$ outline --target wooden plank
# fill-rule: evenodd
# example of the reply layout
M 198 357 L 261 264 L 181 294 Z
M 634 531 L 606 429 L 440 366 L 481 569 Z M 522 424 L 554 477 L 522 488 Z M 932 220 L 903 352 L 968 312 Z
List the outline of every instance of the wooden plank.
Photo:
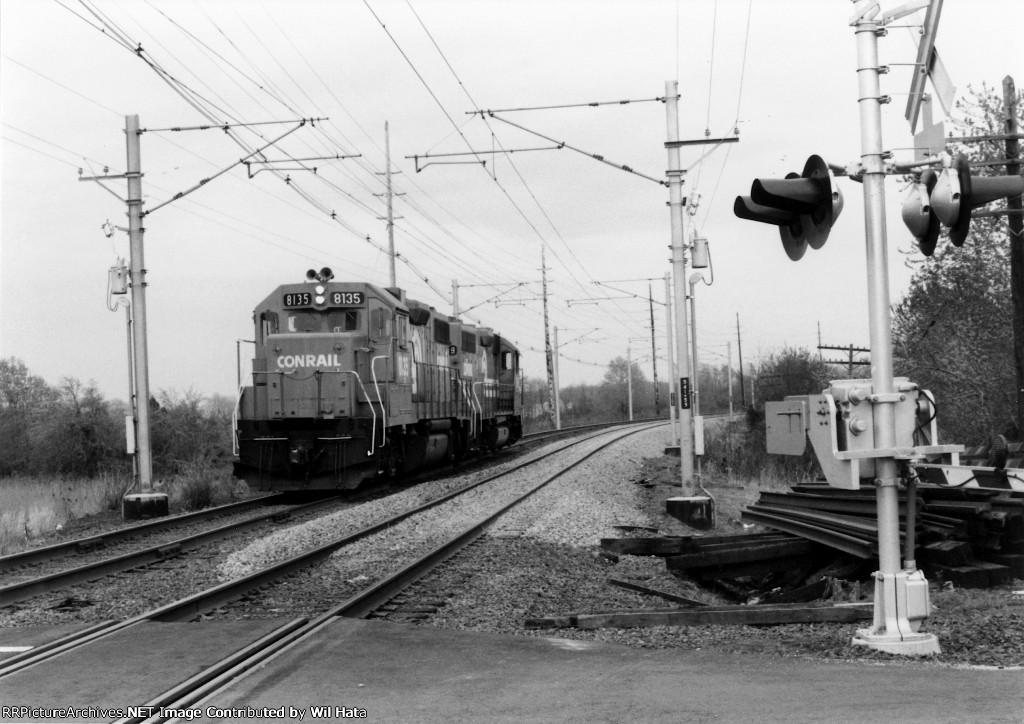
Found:
M 717 551 L 699 552 L 666 557 L 666 566 L 673 570 L 686 570 L 692 568 L 697 568 L 749 562 L 798 555 L 806 555 L 814 552 L 816 546 L 808 541 L 800 539 L 784 542 L 768 542 L 740 548 L 733 548 Z
M 707 604 L 701 601 L 647 587 L 639 584 L 609 577 L 605 581 L 611 585 L 649 595 L 656 596 L 674 602 L 694 606 L 706 606 Z
M 975 560 L 970 546 L 967 542 L 948 540 L 950 541 L 938 541 L 919 547 L 916 553 L 918 559 L 924 562 L 956 566 L 967 565 Z
M 829 582 L 827 578 L 822 578 L 817 581 L 793 589 L 780 591 L 767 594 L 761 598 L 761 605 L 768 603 L 786 603 L 809 602 L 822 598 L 828 588 Z
M 622 555 L 651 556 L 665 556 L 681 554 L 685 550 L 686 545 L 682 537 L 629 537 L 625 538 L 600 538 L 600 545 L 603 550 Z
M 748 535 L 695 537 L 691 536 L 676 536 L 601 538 L 600 545 L 603 550 L 621 555 L 656 556 L 663 557 L 703 551 L 708 549 L 745 547 L 760 542 L 779 542 L 797 540 L 794 536 L 783 533 L 769 533 Z
M 814 554 L 800 556 L 788 556 L 708 567 L 686 569 L 688 576 L 701 581 L 742 578 L 747 577 L 761 577 L 774 572 L 788 571 L 821 563 L 820 555 Z
M 642 611 L 601 614 L 581 614 L 576 617 L 576 627 L 580 629 L 611 628 L 624 628 L 656 626 L 737 625 L 774 625 L 798 623 L 849 622 L 873 618 L 873 605 L 869 603 L 850 606 L 826 606 L 784 604 L 780 606 L 758 606 L 708 607 L 670 611 Z

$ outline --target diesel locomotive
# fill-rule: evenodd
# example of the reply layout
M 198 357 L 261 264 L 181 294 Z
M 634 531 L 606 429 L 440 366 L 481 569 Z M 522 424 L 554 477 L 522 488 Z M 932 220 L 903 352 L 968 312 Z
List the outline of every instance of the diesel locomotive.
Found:
M 490 329 L 471 325 L 406 296 L 403 290 L 359 282 L 334 281 L 331 269 L 309 270 L 306 282 L 281 285 L 254 309 L 255 349 L 250 380 L 241 389 L 235 412 L 235 475 L 258 490 L 317 490 L 350 489 L 379 474 L 392 476 L 434 463 L 457 460 L 470 453 L 497 449 L 515 443 L 522 435 L 520 356 L 515 346 Z

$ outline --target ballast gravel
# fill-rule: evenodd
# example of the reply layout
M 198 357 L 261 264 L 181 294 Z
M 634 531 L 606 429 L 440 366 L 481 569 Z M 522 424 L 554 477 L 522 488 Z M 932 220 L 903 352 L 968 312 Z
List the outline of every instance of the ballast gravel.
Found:
M 667 485 L 653 485 L 639 472 L 671 466 L 663 454 L 667 432 L 662 428 L 631 436 L 544 489 L 498 522 L 471 550 L 452 559 L 418 585 L 421 594 L 436 599 L 441 592 L 447 599 L 436 613 L 409 620 L 416 625 L 528 636 L 607 641 L 642 648 L 677 648 L 811 658 L 882 661 L 897 665 L 930 665 L 1024 667 L 1024 580 L 990 591 L 932 589 L 932 614 L 924 628 L 937 634 L 943 652 L 923 659 L 906 658 L 850 645 L 855 632 L 871 624 L 798 624 L 775 626 L 663 626 L 623 629 L 525 628 L 526 619 L 598 611 L 673 607 L 663 599 L 624 590 L 607 583 L 609 576 L 712 604 L 733 603 L 683 577 L 668 574 L 662 558 L 629 556 L 607 557 L 600 553 L 599 538 L 639 535 L 613 526 L 650 525 L 663 535 L 705 535 L 665 515 L 665 500 L 680 491 Z M 708 486 L 719 509 L 719 526 L 706 535 L 759 532 L 739 521 L 739 510 L 758 493 L 741 485 Z

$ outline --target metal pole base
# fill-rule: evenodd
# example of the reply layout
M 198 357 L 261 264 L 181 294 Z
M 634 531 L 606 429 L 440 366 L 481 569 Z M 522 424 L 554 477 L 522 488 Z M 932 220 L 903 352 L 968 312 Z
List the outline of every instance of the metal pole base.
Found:
M 911 656 L 927 655 L 940 652 L 938 640 L 934 634 L 918 633 L 921 622 L 931 613 L 926 579 L 921 571 L 901 571 L 896 573 L 875 572 L 874 620 L 872 628 L 859 630 L 851 643 L 890 653 Z
M 144 518 L 150 518 L 163 517 L 169 514 L 168 496 L 163 493 L 135 493 L 126 495 L 122 498 L 122 516 L 124 520 L 136 520 Z
M 702 496 L 694 496 L 692 497 L 674 497 L 666 499 L 666 510 L 667 514 L 692 527 L 701 530 L 706 530 L 713 527 L 714 515 L 714 502 L 711 498 Z

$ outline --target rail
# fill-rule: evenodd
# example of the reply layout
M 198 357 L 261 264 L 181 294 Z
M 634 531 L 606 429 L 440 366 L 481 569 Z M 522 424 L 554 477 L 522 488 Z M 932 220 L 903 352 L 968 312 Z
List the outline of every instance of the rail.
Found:
M 53 642 L 44 649 L 23 652 L 0 662 L 0 678 L 38 664 L 57 654 L 88 644 L 129 627 L 147 621 L 185 621 L 240 597 L 250 590 L 327 559 L 337 549 L 395 525 L 399 522 L 462 495 L 471 490 L 541 461 L 600 434 L 574 441 L 515 466 L 464 486 L 428 502 L 281 562 L 238 579 L 232 580 L 122 621 L 91 629 L 87 635 L 73 634 Z M 378 584 L 311 622 L 324 621 L 339 615 L 355 615 L 356 608 L 370 606 L 374 597 L 391 593 L 382 584 Z M 564 470 L 547 479 L 521 497 L 526 497 L 563 474 Z M 636 425 L 637 429 L 609 441 L 603 447 L 609 445 L 625 436 L 646 429 L 647 425 Z M 465 536 L 487 524 L 481 523 L 459 535 Z M 572 465 L 578 465 L 602 448 L 597 448 Z M 439 557 L 437 549 L 428 554 L 438 562 L 448 555 Z M 396 576 L 409 576 L 412 566 L 408 566 Z M 303 628 L 303 635 L 309 633 L 310 628 Z M 341 612 L 346 606 L 349 613 Z

